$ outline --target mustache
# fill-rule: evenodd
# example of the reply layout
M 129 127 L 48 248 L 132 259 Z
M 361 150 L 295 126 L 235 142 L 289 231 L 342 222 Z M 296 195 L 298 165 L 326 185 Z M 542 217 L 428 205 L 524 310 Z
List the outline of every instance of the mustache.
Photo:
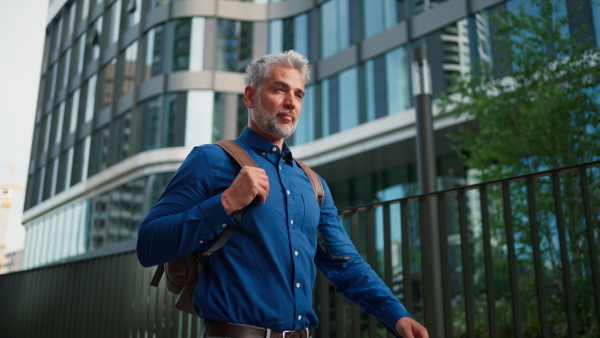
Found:
M 294 111 L 290 110 L 279 110 L 278 112 L 277 110 L 276 116 L 280 115 L 285 114 L 291 115 L 293 120 L 295 121 L 297 118 L 297 116 Z

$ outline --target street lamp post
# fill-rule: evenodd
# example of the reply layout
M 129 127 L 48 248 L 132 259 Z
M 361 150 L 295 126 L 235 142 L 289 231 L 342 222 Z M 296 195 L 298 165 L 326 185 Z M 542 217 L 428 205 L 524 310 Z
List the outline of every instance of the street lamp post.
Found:
M 423 272 L 422 276 L 425 325 L 428 329 L 431 337 L 446 337 L 445 331 L 443 286 L 442 259 L 440 247 L 440 233 L 437 206 L 437 198 L 433 196 L 420 200 L 420 215 L 422 219 L 421 238 L 422 262 Z M 425 46 L 421 46 L 414 49 L 413 76 L 416 116 L 417 136 L 416 134 L 417 165 L 420 193 L 424 194 L 437 191 L 436 182 L 436 159 L 432 113 L 432 98 L 429 68 L 427 57 L 427 50 Z

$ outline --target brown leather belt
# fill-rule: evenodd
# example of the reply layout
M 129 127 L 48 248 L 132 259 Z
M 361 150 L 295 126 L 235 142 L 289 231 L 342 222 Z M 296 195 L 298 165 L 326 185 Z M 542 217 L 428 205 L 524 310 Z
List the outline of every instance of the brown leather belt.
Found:
M 205 321 L 205 336 L 214 337 L 245 338 L 311 338 L 310 333 L 308 328 L 299 330 L 285 331 L 281 332 L 259 327 L 234 324 L 222 323 Z

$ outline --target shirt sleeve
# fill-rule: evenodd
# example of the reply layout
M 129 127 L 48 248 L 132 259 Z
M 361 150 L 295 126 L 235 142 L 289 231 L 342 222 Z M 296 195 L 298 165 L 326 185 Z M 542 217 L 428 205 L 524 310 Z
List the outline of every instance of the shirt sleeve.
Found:
M 320 219 L 319 230 L 331 254 L 328 254 L 319 248 L 316 253 L 315 260 L 316 265 L 335 286 L 336 291 L 358 305 L 363 311 L 374 316 L 385 325 L 388 331 L 399 337 L 395 329 L 396 323 L 401 317 L 412 317 L 404 306 L 372 268 L 365 262 L 357 251 L 343 227 L 329 189 L 325 182 L 321 178 L 325 191 L 325 202 L 323 206 Z M 331 256 L 338 257 L 349 256 L 349 261 L 344 262 Z
M 146 267 L 160 264 L 174 260 L 190 252 L 198 249 L 203 243 L 207 244 L 227 226 L 235 224 L 234 220 L 226 212 L 221 202 L 221 193 L 216 193 L 212 185 L 213 171 L 207 156 L 205 147 L 196 147 L 188 156 L 174 175 L 160 198 L 141 223 L 138 231 L 137 254 L 139 262 Z

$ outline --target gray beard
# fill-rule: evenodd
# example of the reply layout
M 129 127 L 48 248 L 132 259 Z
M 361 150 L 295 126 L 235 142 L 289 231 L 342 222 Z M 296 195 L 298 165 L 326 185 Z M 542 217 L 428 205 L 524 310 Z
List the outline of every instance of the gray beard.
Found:
M 289 111 L 285 110 L 278 111 L 277 113 L 283 113 L 281 112 L 289 113 L 294 115 L 294 120 L 291 126 L 279 124 L 276 119 L 278 114 L 272 115 L 263 108 L 261 103 L 257 100 L 255 107 L 251 111 L 251 117 L 261 131 L 265 132 L 264 133 L 272 135 L 278 138 L 284 139 L 290 137 L 294 132 L 297 126 L 298 121 L 296 115 Z

